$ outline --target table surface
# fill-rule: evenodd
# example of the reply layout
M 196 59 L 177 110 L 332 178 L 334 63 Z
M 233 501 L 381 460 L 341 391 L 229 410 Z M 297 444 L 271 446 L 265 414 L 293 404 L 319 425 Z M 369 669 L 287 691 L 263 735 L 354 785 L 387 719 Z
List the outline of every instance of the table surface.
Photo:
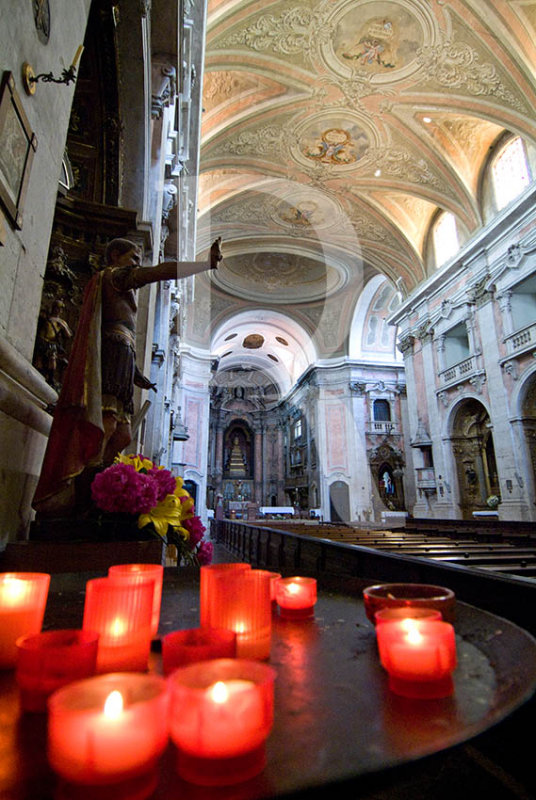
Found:
M 460 743 L 488 729 L 526 701 L 536 688 L 536 640 L 523 630 L 504 619 L 462 603 L 457 603 L 456 632 L 459 663 L 454 675 L 455 691 L 452 697 L 439 700 L 408 700 L 388 691 L 386 675 L 378 661 L 374 629 L 366 618 L 361 597 L 320 591 L 314 619 L 297 622 L 273 617 L 272 651 L 269 662 L 276 670 L 274 727 L 267 743 L 267 767 L 259 777 L 234 787 L 204 789 L 187 784 L 175 774 L 172 744 L 161 761 L 160 781 L 152 799 L 182 798 L 236 800 L 288 796 L 301 790 L 324 787 L 400 765 Z M 46 715 L 19 713 L 17 688 L 12 670 L 0 674 L 0 797 L 4 800 L 46 800 L 59 797 L 58 782 L 46 762 Z M 159 634 L 199 625 L 199 582 L 195 571 L 166 571 Z M 43 627 L 80 627 L 83 613 L 85 577 L 65 575 L 61 587 L 52 585 Z M 160 672 L 160 655 L 152 653 L 151 670 Z

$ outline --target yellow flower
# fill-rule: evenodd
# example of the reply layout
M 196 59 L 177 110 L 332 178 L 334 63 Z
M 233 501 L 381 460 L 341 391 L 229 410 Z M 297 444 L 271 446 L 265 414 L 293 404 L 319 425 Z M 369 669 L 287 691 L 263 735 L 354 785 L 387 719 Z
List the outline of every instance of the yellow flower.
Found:
M 187 519 L 194 516 L 192 510 L 194 506 L 194 500 L 184 488 L 183 490 L 183 480 L 180 476 L 175 479 L 177 483 L 174 496 L 178 498 L 188 498 L 185 500 L 179 501 L 182 508 L 182 512 L 181 519 Z
M 152 523 L 156 531 L 161 537 L 165 537 L 169 525 L 175 528 L 183 537 L 188 538 L 188 533 L 180 524 L 184 518 L 182 504 L 179 498 L 174 494 L 170 494 L 146 514 L 140 514 L 138 518 L 138 527 L 142 528 L 147 525 Z
M 134 454 L 126 455 L 118 454 L 120 455 L 116 458 L 116 462 L 127 464 L 132 466 L 139 472 L 144 469 L 147 471 L 154 467 L 153 462 L 147 458 L 143 458 L 138 455 Z

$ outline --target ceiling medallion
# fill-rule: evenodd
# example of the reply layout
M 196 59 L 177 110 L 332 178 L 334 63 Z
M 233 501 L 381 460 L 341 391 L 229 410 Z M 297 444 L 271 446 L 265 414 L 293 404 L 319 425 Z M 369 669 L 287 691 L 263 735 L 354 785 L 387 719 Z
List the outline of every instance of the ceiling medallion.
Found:
M 38 35 L 39 40 L 44 44 L 47 44 L 50 36 L 50 15 L 49 0 L 32 0 L 33 10 L 35 25 Z
M 257 349 L 261 347 L 264 343 L 264 337 L 259 334 L 250 334 L 243 340 L 242 347 L 249 349 Z

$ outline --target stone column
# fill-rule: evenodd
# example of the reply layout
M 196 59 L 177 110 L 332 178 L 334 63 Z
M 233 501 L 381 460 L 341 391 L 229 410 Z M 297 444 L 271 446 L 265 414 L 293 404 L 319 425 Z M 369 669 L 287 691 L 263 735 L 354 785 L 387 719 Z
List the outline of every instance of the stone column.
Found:
M 512 292 L 511 290 L 506 290 L 497 295 L 497 298 L 503 321 L 503 331 L 505 336 L 508 336 L 512 334 L 514 330 L 512 314 L 512 308 L 511 304 Z
M 277 450 L 277 505 L 285 505 L 284 488 L 285 482 L 284 459 L 283 432 L 282 422 L 277 425 L 277 440 L 276 444 Z
M 255 453 L 254 474 L 254 483 L 255 501 L 258 505 L 262 505 L 263 468 L 263 455 L 262 451 L 263 441 L 263 430 L 261 425 L 254 431 L 254 449 Z

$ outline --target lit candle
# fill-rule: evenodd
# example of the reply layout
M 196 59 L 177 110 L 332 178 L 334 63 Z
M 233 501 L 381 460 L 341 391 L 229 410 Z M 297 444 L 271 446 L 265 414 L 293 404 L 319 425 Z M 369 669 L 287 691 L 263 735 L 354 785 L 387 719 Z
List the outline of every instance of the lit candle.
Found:
M 314 616 L 314 608 L 317 598 L 317 584 L 315 579 L 307 577 L 299 577 L 282 578 L 278 579 L 275 584 L 275 589 L 276 601 L 279 607 L 281 617 L 291 619 L 302 619 Z
M 384 608 L 402 607 L 407 608 L 433 608 L 439 610 L 444 620 L 450 623 L 454 623 L 456 598 L 454 592 L 448 588 L 434 585 L 406 583 L 404 584 L 390 583 L 388 584 L 379 584 L 367 587 L 363 591 L 363 596 L 366 614 L 368 619 L 375 625 L 375 613 Z
M 116 673 L 94 677 L 73 683 L 57 691 L 49 698 L 48 757 L 52 768 L 67 781 L 77 784 L 94 785 L 114 784 L 148 775 L 152 778 L 159 758 L 167 745 L 168 737 L 167 721 L 168 699 L 165 680 L 159 676 L 124 673 Z
M 271 642 L 271 629 L 272 621 L 270 593 L 270 579 L 265 571 L 248 569 L 239 571 L 231 570 L 213 574 L 210 584 L 210 590 L 205 601 L 208 623 L 205 627 L 232 630 L 237 635 L 236 652 L 238 658 L 266 659 L 270 656 Z
M 0 574 L 0 668 L 9 668 L 15 666 L 17 658 L 16 640 L 20 637 L 27 634 L 39 633 L 42 626 L 50 582 L 50 575 L 45 573 L 8 572 Z
M 52 692 L 69 683 L 95 675 L 99 634 L 87 631 L 62 629 L 22 637 L 17 640 L 18 657 L 15 676 L 19 689 L 20 704 L 23 711 L 44 712 L 47 708 L 47 699 Z
M 121 564 L 109 567 L 108 573 L 108 577 L 126 582 L 139 583 L 148 578 L 154 580 L 154 589 L 152 615 L 151 636 L 154 638 L 157 634 L 159 625 L 162 593 L 163 581 L 163 566 L 158 564 Z
M 87 582 L 83 622 L 83 629 L 100 633 L 97 660 L 97 672 L 125 671 L 143 671 L 147 670 L 150 647 L 153 606 L 154 584 L 153 579 L 145 579 L 134 584 L 117 581 L 112 578 L 97 578 Z
M 439 610 L 430 608 L 396 607 L 394 608 L 385 608 L 380 610 L 375 613 L 375 620 L 376 624 L 380 624 L 384 622 L 393 621 L 400 621 L 406 619 L 420 619 L 441 620 L 442 616 Z
M 381 662 L 389 675 L 389 686 L 392 691 L 403 696 L 418 698 L 435 698 L 446 697 L 453 693 L 452 673 L 456 666 L 456 646 L 453 626 L 446 622 L 427 619 L 405 619 L 400 621 L 388 621 L 376 626 L 376 631 Z
M 229 563 L 213 564 L 200 567 L 200 621 L 201 627 L 218 627 L 218 625 L 214 624 L 210 617 L 213 606 L 210 600 L 212 586 L 219 576 L 233 572 L 239 572 L 251 569 L 251 565 L 243 562 L 233 562 Z
M 270 598 L 273 605 L 277 604 L 276 603 L 276 593 L 275 595 L 276 581 L 281 577 L 281 573 L 264 570 L 255 570 L 258 572 L 262 573 L 268 577 L 270 581 Z
M 229 630 L 222 630 L 211 628 L 198 628 L 175 631 L 164 636 L 162 640 L 162 667 L 164 675 L 169 675 L 174 669 L 187 664 L 218 658 L 234 658 L 236 654 L 236 632 Z
M 179 775 L 190 782 L 202 785 L 228 785 L 247 780 L 262 771 L 265 765 L 265 742 L 273 723 L 273 685 L 275 674 L 273 669 L 257 662 L 237 659 L 216 659 L 177 669 L 170 677 L 170 735 L 177 748 L 177 766 Z

